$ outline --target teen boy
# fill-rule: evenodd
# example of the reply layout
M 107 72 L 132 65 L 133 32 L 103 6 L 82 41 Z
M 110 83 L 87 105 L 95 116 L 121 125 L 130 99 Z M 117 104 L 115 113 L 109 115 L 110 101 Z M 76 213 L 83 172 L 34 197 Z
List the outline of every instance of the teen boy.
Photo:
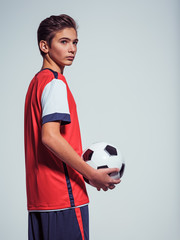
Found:
M 109 189 L 113 189 L 121 180 L 114 180 L 109 177 L 109 173 L 117 171 L 120 169 L 107 169 L 95 170 L 88 165 L 81 159 L 82 149 L 79 125 L 77 115 L 75 102 L 63 75 L 64 67 L 72 64 L 76 54 L 78 41 L 76 23 L 71 17 L 63 14 L 59 16 L 52 16 L 41 22 L 38 31 L 38 42 L 40 51 L 43 58 L 43 65 L 41 71 L 36 74 L 29 86 L 26 97 L 25 106 L 25 150 L 26 170 L 27 202 L 29 213 L 29 240 L 37 240 L 41 239 L 46 240 L 72 240 L 89 239 L 88 216 L 88 198 L 84 182 L 83 176 L 88 179 L 99 191 L 101 188 L 105 191 Z

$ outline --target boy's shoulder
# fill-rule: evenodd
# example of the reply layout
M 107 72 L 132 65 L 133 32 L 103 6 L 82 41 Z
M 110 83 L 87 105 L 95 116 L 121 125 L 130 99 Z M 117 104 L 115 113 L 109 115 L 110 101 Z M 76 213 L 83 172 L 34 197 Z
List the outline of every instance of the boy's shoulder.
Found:
M 57 79 L 63 81 L 65 84 L 66 82 L 66 81 L 65 77 L 61 74 L 58 73 L 58 72 L 51 70 L 53 69 L 46 68 L 44 69 L 43 69 L 37 73 L 34 77 L 32 81 L 39 86 L 45 86 L 50 82 L 55 79 Z
M 44 79 L 42 80 L 48 79 L 52 79 L 56 78 L 57 80 L 58 76 L 58 73 L 50 69 L 46 68 L 44 69 L 43 69 L 36 74 L 35 77 L 35 78 L 39 80 Z

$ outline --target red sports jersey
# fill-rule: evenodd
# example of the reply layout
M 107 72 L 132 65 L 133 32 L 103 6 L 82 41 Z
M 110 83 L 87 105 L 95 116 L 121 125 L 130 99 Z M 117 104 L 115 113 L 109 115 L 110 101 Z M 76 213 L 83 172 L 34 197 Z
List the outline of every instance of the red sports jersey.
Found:
M 80 132 L 75 102 L 65 79 L 63 75 L 48 69 L 44 69 L 35 75 L 30 84 L 27 92 L 25 104 L 25 150 L 26 172 L 27 202 L 28 210 L 52 210 L 63 209 L 83 205 L 89 202 L 83 177 L 78 172 L 67 165 L 59 159 L 50 151 L 44 146 L 41 140 L 41 132 L 42 124 L 52 121 L 61 121 L 61 126 L 60 130 L 62 135 L 80 156 L 82 153 L 82 148 Z

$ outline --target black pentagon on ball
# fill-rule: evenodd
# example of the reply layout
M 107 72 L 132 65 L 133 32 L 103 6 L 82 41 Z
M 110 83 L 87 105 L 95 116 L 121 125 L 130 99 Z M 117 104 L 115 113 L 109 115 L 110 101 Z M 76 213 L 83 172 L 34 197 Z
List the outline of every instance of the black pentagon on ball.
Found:
M 98 166 L 97 169 L 101 169 L 108 168 L 108 166 L 106 165 L 100 165 L 102 166 Z
M 108 145 L 107 145 L 104 150 L 109 153 L 109 155 L 113 156 L 116 155 L 117 155 L 117 151 L 115 147 Z
M 120 173 L 120 178 L 123 176 L 125 167 L 125 164 L 123 163 L 119 173 Z
M 82 156 L 85 162 L 86 161 L 91 160 L 92 156 L 94 152 L 92 150 L 88 149 L 83 153 L 83 155 Z

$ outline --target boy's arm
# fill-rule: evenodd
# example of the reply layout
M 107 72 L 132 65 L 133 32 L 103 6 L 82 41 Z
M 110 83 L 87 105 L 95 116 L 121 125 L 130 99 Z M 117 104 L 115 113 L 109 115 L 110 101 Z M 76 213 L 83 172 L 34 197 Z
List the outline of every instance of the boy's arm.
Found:
M 120 179 L 118 180 L 112 179 L 109 175 L 109 173 L 116 172 L 120 170 L 116 168 L 102 169 L 97 170 L 93 168 L 86 163 L 81 158 L 65 139 L 63 137 L 60 132 L 60 122 L 48 122 L 42 125 L 42 141 L 45 146 L 51 151 L 60 159 L 67 164 L 76 170 L 80 173 L 86 178 L 99 190 L 102 188 L 103 190 L 112 189 L 116 186 L 113 185 L 116 184 L 120 183 Z

